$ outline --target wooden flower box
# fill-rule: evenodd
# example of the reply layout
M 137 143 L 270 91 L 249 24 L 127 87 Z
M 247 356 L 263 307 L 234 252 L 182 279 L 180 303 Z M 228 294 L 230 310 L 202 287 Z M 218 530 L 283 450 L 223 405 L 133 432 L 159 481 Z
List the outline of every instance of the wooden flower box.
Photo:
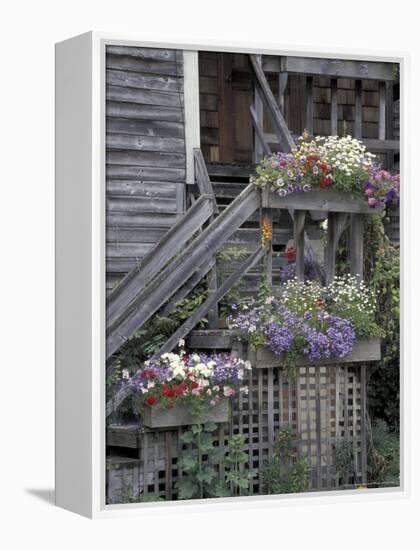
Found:
M 153 429 L 162 428 L 172 428 L 180 426 L 191 425 L 197 423 L 197 419 L 191 412 L 191 408 L 185 403 L 179 403 L 170 408 L 163 408 L 154 406 L 150 406 L 142 404 L 141 409 L 141 425 L 145 427 Z M 203 419 L 204 422 L 224 423 L 229 421 L 229 399 L 223 396 L 216 405 L 210 406 Z
M 296 362 L 296 366 L 322 365 L 346 363 L 367 362 L 381 360 L 381 342 L 380 338 L 370 338 L 368 339 L 360 339 L 355 342 L 353 348 L 352 353 L 342 358 L 334 357 L 317 361 L 311 361 L 305 357 L 299 357 Z M 256 350 L 251 350 L 248 345 L 247 354 L 247 358 L 251 363 L 253 368 L 271 368 L 281 366 L 284 361 L 282 356 L 276 354 L 266 347 L 261 347 Z
M 316 211 L 319 213 L 338 212 L 347 213 L 372 214 L 380 213 L 383 209 L 383 205 L 378 205 L 373 208 L 369 207 L 366 198 L 347 193 L 335 191 L 330 189 L 320 190 L 316 189 L 305 193 L 291 193 L 281 198 L 277 193 L 271 192 L 265 188 L 262 193 L 262 206 L 268 208 L 292 209 Z

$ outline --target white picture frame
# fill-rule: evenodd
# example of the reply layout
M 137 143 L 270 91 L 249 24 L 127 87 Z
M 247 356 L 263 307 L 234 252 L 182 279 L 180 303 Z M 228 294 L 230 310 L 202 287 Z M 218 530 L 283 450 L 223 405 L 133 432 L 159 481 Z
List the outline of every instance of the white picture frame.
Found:
M 194 146 L 199 140 L 198 120 L 193 115 L 197 112 L 198 88 L 194 88 L 196 60 L 189 52 L 205 50 L 297 55 L 309 57 L 328 57 L 353 58 L 401 63 L 401 175 L 407 183 L 406 146 L 408 121 L 406 115 L 409 56 L 405 54 L 327 50 L 313 51 L 282 45 L 253 45 L 225 43 L 189 44 L 144 41 L 140 38 L 90 32 L 56 44 L 56 53 L 56 505 L 90 518 L 102 518 L 110 515 L 143 513 L 150 508 L 169 507 L 181 511 L 195 505 L 208 510 L 212 507 L 279 506 L 304 498 L 319 502 L 326 498 L 331 502 L 347 499 L 359 501 L 407 497 L 409 493 L 409 478 L 408 455 L 406 450 L 409 370 L 409 363 L 405 353 L 407 333 L 404 329 L 404 320 L 407 316 L 407 296 L 403 287 L 402 300 L 401 390 L 401 487 L 393 489 L 374 489 L 364 492 L 353 490 L 338 493 L 322 492 L 299 495 L 242 497 L 231 499 L 198 501 L 110 505 L 105 504 L 105 185 L 105 46 L 113 44 L 152 47 L 172 47 L 185 50 L 188 61 L 186 75 L 191 85 L 186 87 L 186 106 L 193 106 L 187 127 L 187 140 Z M 402 222 L 402 269 L 406 269 L 407 261 L 410 187 L 405 182 L 401 200 Z

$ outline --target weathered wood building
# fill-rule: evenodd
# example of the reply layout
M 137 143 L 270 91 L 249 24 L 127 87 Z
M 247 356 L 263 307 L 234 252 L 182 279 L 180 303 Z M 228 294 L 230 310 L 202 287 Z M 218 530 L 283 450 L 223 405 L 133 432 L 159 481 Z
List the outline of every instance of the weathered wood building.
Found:
M 270 151 L 289 150 L 303 130 L 313 135 L 350 134 L 363 140 L 371 151 L 378 153 L 384 165 L 392 170 L 398 165 L 398 87 L 394 66 L 388 63 L 226 53 L 155 49 L 126 46 L 107 46 L 106 57 L 107 290 L 107 354 L 108 362 L 124 342 L 161 307 L 169 310 L 206 275 L 211 291 L 208 299 L 158 352 L 172 350 L 180 337 L 189 337 L 190 346 L 197 349 L 232 349 L 233 341 L 218 331 L 217 302 L 242 278 L 247 292 L 256 291 L 263 253 L 260 242 L 260 212 L 269 210 L 274 230 L 270 255 L 270 284 L 278 285 L 277 271 L 284 262 L 284 250 L 290 239 L 301 242 L 297 263 L 298 276 L 303 274 L 304 249 L 319 239 L 319 215 L 328 216 L 330 226 L 343 232 L 346 210 L 332 199 L 309 207 L 290 206 L 286 211 L 264 199 L 248 182 L 257 161 Z M 290 423 L 300 444 L 311 457 L 313 489 L 335 488 L 332 448 L 338 438 L 345 437 L 354 444 L 355 466 L 351 483 L 363 483 L 366 478 L 365 373 L 368 362 L 379 358 L 377 346 L 356 357 L 353 363 L 302 367 L 296 385 L 285 378 L 278 365 L 259 365 L 248 402 L 234 404 L 231 427 L 220 429 L 219 442 L 223 446 L 228 430 L 237 429 L 248 439 L 249 469 L 257 469 L 269 455 L 274 431 L 284 423 Z M 128 477 L 135 494 L 151 492 L 171 498 L 178 469 L 181 430 L 151 434 L 136 426 L 112 426 L 108 427 L 109 462 L 108 492 L 110 503 L 123 499 L 123 476 Z M 216 262 L 216 253 L 233 247 L 249 252 L 245 261 Z M 354 206 L 351 229 L 360 236 L 360 215 L 368 213 L 361 205 Z M 201 317 L 208 315 L 212 330 L 206 335 L 191 332 Z M 328 276 L 334 273 L 334 253 L 338 244 L 337 236 L 330 240 Z M 108 401 L 107 412 L 112 412 L 126 396 L 123 392 Z M 392 238 L 398 238 L 396 211 L 390 227 Z M 355 255 L 358 274 L 363 247 Z

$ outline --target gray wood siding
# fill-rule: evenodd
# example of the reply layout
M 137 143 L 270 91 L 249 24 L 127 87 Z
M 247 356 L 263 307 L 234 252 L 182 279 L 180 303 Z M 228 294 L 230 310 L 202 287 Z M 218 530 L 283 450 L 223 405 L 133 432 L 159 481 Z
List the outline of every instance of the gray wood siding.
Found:
M 178 50 L 146 48 L 126 46 L 108 46 L 106 50 L 106 203 L 107 207 L 106 250 L 107 288 L 112 288 L 118 280 L 151 250 L 156 242 L 173 226 L 184 207 L 185 179 L 186 175 L 184 123 L 183 52 Z

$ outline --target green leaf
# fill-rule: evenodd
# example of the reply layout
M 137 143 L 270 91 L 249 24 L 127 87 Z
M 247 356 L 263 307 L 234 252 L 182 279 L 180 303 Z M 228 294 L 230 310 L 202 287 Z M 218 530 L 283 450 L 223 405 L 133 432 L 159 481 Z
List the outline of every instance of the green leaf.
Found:
M 183 457 L 181 462 L 183 470 L 187 471 L 185 472 L 190 472 L 190 471 L 195 469 L 198 465 L 198 461 L 195 457 L 191 456 L 186 456 L 184 457 Z
M 199 488 L 197 483 L 196 483 L 188 477 L 184 477 L 176 483 L 176 487 L 178 491 L 178 498 L 182 500 L 186 499 L 190 499 L 194 497 L 197 493 Z
M 200 447 L 201 451 L 205 453 L 213 448 L 213 438 L 212 434 L 205 432 L 204 431 L 201 435 L 200 442 Z
M 213 480 L 216 475 L 216 473 L 213 468 L 208 467 L 204 467 L 202 471 L 197 474 L 197 480 L 202 482 L 209 483 Z
M 194 434 L 191 432 L 189 431 L 182 434 L 181 438 L 184 443 L 189 443 L 193 442 L 194 438 Z
M 204 425 L 204 430 L 207 432 L 213 432 L 217 429 L 217 425 L 215 422 L 209 421 L 211 422 L 206 422 Z
M 224 482 L 220 481 L 215 487 L 212 492 L 212 496 L 220 498 L 232 496 L 232 494 L 229 488 Z

